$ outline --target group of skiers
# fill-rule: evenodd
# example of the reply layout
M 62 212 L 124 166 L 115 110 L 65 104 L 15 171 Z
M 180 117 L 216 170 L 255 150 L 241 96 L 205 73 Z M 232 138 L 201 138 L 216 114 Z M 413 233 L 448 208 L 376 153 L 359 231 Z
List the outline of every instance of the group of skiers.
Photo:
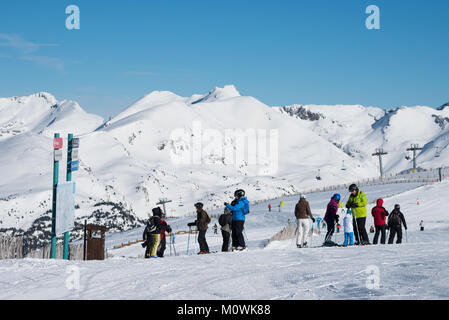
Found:
M 218 219 L 221 229 L 223 239 L 222 252 L 226 252 L 230 251 L 229 245 L 232 244 L 232 251 L 237 250 L 241 251 L 246 249 L 245 239 L 243 234 L 244 230 L 245 217 L 249 212 L 249 202 L 245 196 L 245 190 L 239 189 L 234 192 L 234 200 L 230 203 L 224 202 L 224 212 Z M 145 258 L 152 258 L 163 257 L 166 246 L 166 232 L 171 233 L 172 229 L 162 217 L 162 210 L 159 207 L 152 209 L 153 214 L 148 221 L 143 234 L 143 240 L 142 247 L 146 248 Z M 211 218 L 207 212 L 203 208 L 203 203 L 199 202 L 194 204 L 197 215 L 196 220 L 187 224 L 190 233 L 190 227 L 196 227 L 198 231 L 199 254 L 206 254 L 210 253 L 209 247 L 206 238 L 206 234 Z
M 234 192 L 234 198 L 231 204 L 224 202 L 224 213 L 219 217 L 218 221 L 221 227 L 223 242 L 221 252 L 227 252 L 231 249 L 229 247 L 231 240 L 232 246 L 232 251 L 237 250 L 244 250 L 246 247 L 245 239 L 243 234 L 244 230 L 245 217 L 249 212 L 249 202 L 245 196 L 245 190 L 239 189 Z M 209 215 L 203 209 L 203 204 L 198 202 L 195 206 L 197 210 L 197 218 L 195 221 L 188 224 L 189 227 L 196 226 L 198 231 L 198 241 L 200 249 L 199 254 L 206 254 L 210 253 L 205 235 L 209 224 L 211 220 Z
M 324 246 L 330 246 L 339 245 L 331 240 L 336 228 L 338 233 L 340 227 L 338 210 L 342 207 L 344 214 L 343 220 L 344 238 L 343 246 L 358 245 L 370 245 L 368 234 L 365 228 L 367 216 L 367 196 L 353 183 L 349 188 L 349 198 L 346 204 L 346 210 L 344 210 L 340 194 L 334 194 L 328 203 L 325 215 L 323 219 L 327 227 L 327 232 L 325 236 Z M 223 242 L 221 252 L 229 252 L 231 243 L 232 250 L 246 250 L 244 232 L 245 217 L 249 212 L 249 202 L 246 197 L 243 189 L 237 189 L 234 194 L 234 200 L 230 203 L 224 202 L 224 213 L 220 215 L 218 221 L 221 227 Z M 390 214 L 383 206 L 383 199 L 377 199 L 376 206 L 372 208 L 371 213 L 374 220 L 375 233 L 372 244 L 378 244 L 380 235 L 380 243 L 385 245 L 387 229 L 389 232 L 388 244 L 392 244 L 397 235 L 397 243 L 402 243 L 402 224 L 407 231 L 407 225 L 399 204 L 395 205 L 393 210 Z M 162 217 L 162 210 L 158 207 L 153 209 L 153 216 L 149 219 L 143 234 L 143 241 L 142 246 L 146 249 L 145 258 L 163 257 L 166 246 L 166 231 L 171 235 L 172 229 Z M 312 222 L 312 234 L 316 219 L 313 216 L 306 196 L 302 194 L 294 209 L 297 225 L 297 235 L 296 242 L 298 249 L 307 246 L 307 241 L 310 228 L 309 218 Z M 211 218 L 203 208 L 203 203 L 199 202 L 195 204 L 197 216 L 195 221 L 187 224 L 190 228 L 194 226 L 198 229 L 199 254 L 206 254 L 210 253 L 209 247 L 205 237 Z M 422 221 L 420 230 L 423 230 Z
M 344 209 L 343 226 L 345 236 L 343 246 L 354 245 L 370 245 L 369 239 L 365 227 L 367 216 L 367 196 L 354 184 L 349 186 L 350 197 L 346 203 L 346 212 Z M 402 224 L 407 231 L 407 225 L 403 214 L 400 210 L 400 205 L 396 204 L 390 214 L 383 206 L 383 199 L 377 199 L 376 206 L 372 208 L 371 213 L 374 219 L 375 229 L 373 244 L 377 244 L 379 239 L 379 235 L 381 236 L 380 243 L 385 245 L 386 239 L 386 230 L 389 230 L 389 236 L 388 243 L 392 244 L 397 235 L 397 243 L 402 243 Z M 301 195 L 300 199 L 295 208 L 295 215 L 297 219 L 297 247 L 300 248 L 307 246 L 306 235 L 309 231 L 309 218 L 315 222 L 305 195 Z M 333 246 L 337 244 L 331 240 L 335 230 L 336 226 L 340 226 L 338 210 L 343 207 L 343 203 L 340 203 L 341 197 L 339 194 L 334 194 L 327 206 L 325 215 L 323 219 L 327 226 L 327 232 L 325 237 L 324 246 Z

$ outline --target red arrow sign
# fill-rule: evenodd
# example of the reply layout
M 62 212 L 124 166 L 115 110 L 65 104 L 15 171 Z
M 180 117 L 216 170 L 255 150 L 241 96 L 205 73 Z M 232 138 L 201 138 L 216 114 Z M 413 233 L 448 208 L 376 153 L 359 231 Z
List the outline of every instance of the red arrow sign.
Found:
M 63 139 L 61 138 L 54 138 L 53 143 L 54 149 L 61 149 L 63 146 Z

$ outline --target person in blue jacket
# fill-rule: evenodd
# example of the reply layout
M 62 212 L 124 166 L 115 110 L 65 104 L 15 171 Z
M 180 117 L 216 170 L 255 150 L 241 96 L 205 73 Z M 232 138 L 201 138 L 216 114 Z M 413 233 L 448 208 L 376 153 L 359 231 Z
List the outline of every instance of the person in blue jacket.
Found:
M 234 195 L 235 199 L 230 204 L 225 202 L 224 204 L 232 213 L 232 244 L 233 250 L 245 250 L 246 246 L 243 234 L 245 218 L 245 215 L 249 213 L 249 202 L 245 196 L 245 191 L 241 189 L 235 191 Z

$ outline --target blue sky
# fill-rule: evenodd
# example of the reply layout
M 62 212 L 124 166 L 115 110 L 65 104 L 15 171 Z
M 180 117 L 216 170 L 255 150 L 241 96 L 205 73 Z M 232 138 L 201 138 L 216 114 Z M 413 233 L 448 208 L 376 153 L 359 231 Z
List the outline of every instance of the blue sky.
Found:
M 107 117 L 116 114 L 152 90 L 168 90 L 184 96 L 203 93 L 216 86 L 234 84 L 242 94 L 254 96 L 268 105 L 307 104 L 360 104 L 391 108 L 404 105 L 425 105 L 436 107 L 449 101 L 449 1 L 363 0 L 293 0 L 268 1 L 258 0 L 223 1 L 207 0 L 158 1 L 148 0 L 88 0 L 56 1 L 48 0 L 0 1 L 0 97 L 6 97 L 48 91 L 60 99 L 77 100 L 87 111 Z M 67 5 L 76 4 L 81 12 L 81 29 L 69 31 L 65 26 Z M 373 4 L 380 8 L 380 30 L 369 30 L 365 28 L 366 7 Z

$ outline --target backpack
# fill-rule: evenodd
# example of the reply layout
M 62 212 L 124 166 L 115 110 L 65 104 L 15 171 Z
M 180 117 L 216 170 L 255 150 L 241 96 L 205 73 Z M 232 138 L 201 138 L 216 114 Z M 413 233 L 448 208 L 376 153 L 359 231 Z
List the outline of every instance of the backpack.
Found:
M 247 200 L 244 204 L 244 207 L 241 209 L 244 215 L 248 214 L 250 212 L 249 207 L 249 203 Z
M 390 214 L 391 224 L 396 225 L 400 225 L 401 223 L 399 213 L 400 212 L 395 210 Z
M 220 225 L 220 226 L 224 227 L 226 224 L 226 214 L 221 214 L 219 217 L 218 221 Z
M 150 233 L 154 232 L 157 228 L 157 227 L 154 222 L 154 217 L 151 217 L 148 221 L 146 228 L 146 230 L 149 234 Z
M 204 212 L 206 215 L 206 222 L 207 224 L 211 222 L 211 219 L 209 215 L 205 210 Z

